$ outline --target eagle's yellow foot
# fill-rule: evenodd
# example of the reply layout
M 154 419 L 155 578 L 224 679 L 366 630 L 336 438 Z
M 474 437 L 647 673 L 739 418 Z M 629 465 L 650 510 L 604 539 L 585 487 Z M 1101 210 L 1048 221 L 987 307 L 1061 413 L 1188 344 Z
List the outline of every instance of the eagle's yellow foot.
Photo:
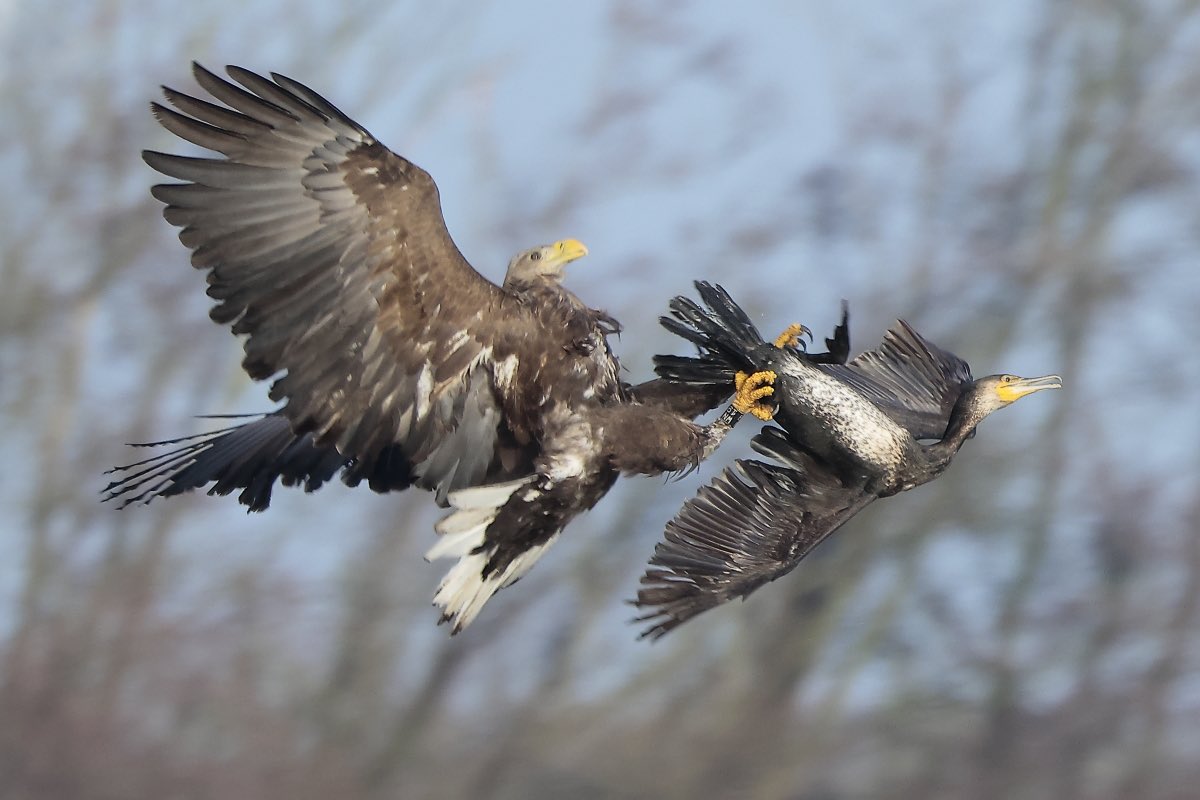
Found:
M 732 402 L 734 409 L 743 414 L 748 413 L 766 422 L 774 417 L 775 409 L 762 399 L 774 394 L 774 388 L 771 384 L 776 380 L 776 373 L 772 371 L 761 371 L 750 374 L 739 371 L 735 376 L 735 392 Z
M 808 327 L 798 323 L 792 323 L 775 339 L 773 343 L 776 348 L 794 347 L 803 347 L 804 343 L 802 337 L 807 335 L 811 342 L 812 336 L 812 332 Z

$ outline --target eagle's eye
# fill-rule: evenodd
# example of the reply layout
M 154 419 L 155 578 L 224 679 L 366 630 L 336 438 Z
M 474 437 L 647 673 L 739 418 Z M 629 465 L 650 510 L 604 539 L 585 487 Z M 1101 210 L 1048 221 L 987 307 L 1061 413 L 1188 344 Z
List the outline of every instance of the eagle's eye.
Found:
M 540 251 L 533 251 L 530 255 L 530 260 L 535 261 L 540 260 L 542 256 Z

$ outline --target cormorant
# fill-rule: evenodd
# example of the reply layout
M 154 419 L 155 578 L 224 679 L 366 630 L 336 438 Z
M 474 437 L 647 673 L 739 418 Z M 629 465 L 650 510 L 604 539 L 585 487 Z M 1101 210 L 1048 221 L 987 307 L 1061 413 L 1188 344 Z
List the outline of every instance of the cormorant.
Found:
M 847 364 L 813 364 L 790 349 L 766 343 L 743 311 L 720 286 L 696 283 L 706 309 L 683 296 L 672 300 L 673 329 L 702 348 L 699 358 L 659 360 L 661 377 L 698 383 L 731 373 L 762 371 L 774 372 L 774 419 L 781 427 L 766 426 L 751 440 L 754 449 L 779 463 L 739 460 L 698 492 L 666 526 L 665 537 L 656 547 L 634 604 L 650 612 L 638 619 L 652 623 L 641 635 L 657 638 L 700 613 L 735 597 L 742 597 L 792 570 L 812 549 L 876 498 L 891 496 L 933 480 L 945 470 L 966 439 L 987 415 L 1037 391 L 1062 387 L 1058 375 L 1030 378 L 1001 373 L 974 380 L 967 362 L 927 341 L 903 320 L 894 324 L 878 349 L 865 352 Z

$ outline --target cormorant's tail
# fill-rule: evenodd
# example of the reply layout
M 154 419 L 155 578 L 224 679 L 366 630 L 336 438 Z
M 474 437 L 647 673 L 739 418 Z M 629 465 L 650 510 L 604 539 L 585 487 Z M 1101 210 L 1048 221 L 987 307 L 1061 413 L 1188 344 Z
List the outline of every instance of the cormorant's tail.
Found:
M 743 310 L 720 285 L 697 281 L 695 285 L 706 308 L 684 296 L 675 297 L 670 304 L 672 317 L 662 316 L 659 321 L 668 330 L 696 345 L 701 350 L 698 356 L 657 355 L 654 359 L 656 373 L 662 378 L 675 383 L 710 386 L 730 386 L 738 372 L 752 372 L 765 367 L 776 348 L 766 341 Z M 843 300 L 841 320 L 831 337 L 824 339 L 829 351 L 822 353 L 810 353 L 805 349 L 802 354 L 808 362 L 819 364 L 845 364 L 849 358 L 848 306 Z
M 656 373 L 661 377 L 675 382 L 705 385 L 732 385 L 736 372 L 752 370 L 755 366 L 754 352 L 767 344 L 746 314 L 720 285 L 697 280 L 695 286 L 705 307 L 684 296 L 677 296 L 670 303 L 671 316 L 662 316 L 659 321 L 668 330 L 694 344 L 701 350 L 697 357 L 666 355 L 655 356 Z
M 345 482 L 353 486 L 366 478 L 375 491 L 403 489 L 413 481 L 407 460 L 386 450 L 369 465 L 345 458 L 333 447 L 316 447 L 311 434 L 296 434 L 283 414 L 275 413 L 264 415 L 230 415 L 234 418 L 259 417 L 251 421 L 207 433 L 155 442 L 137 443 L 135 447 L 181 446 L 131 464 L 115 467 L 106 473 L 123 475 L 103 489 L 104 501 L 120 501 L 120 508 L 135 503 L 148 503 L 157 497 L 170 497 L 211 484 L 209 495 L 227 495 L 239 490 L 238 500 L 251 511 L 264 511 L 270 504 L 272 491 L 277 481 L 286 486 L 302 486 L 307 492 L 315 491 L 340 471 Z

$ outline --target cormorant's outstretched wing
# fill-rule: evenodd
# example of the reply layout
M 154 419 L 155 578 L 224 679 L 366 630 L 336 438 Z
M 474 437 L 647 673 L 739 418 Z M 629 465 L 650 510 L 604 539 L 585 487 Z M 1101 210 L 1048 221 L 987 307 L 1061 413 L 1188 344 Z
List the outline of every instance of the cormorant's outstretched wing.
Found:
M 209 295 L 219 301 L 210 316 L 246 336 L 244 368 L 255 379 L 277 378 L 270 391 L 298 437 L 309 433 L 318 449 L 335 447 L 344 457 L 371 460 L 396 445 L 413 464 L 420 485 L 448 490 L 501 476 L 492 467 L 501 417 L 492 366 L 501 359 L 497 340 L 518 340 L 527 321 L 517 307 L 496 313 L 505 293 L 471 267 L 452 241 L 442 217 L 437 186 L 425 171 L 389 150 L 315 91 L 275 73 L 271 80 L 235 66 L 227 70 L 238 86 L 194 65 L 195 80 L 224 107 L 164 87 L 173 110 L 156 103 L 151 107 L 163 126 L 181 138 L 222 154 L 223 158 L 193 158 L 146 151 L 144 158 L 155 170 L 184 182 L 155 186 L 152 193 L 166 204 L 166 220 L 182 228 L 179 239 L 193 251 L 192 265 L 209 271 Z
M 753 439 L 756 450 L 784 461 L 787 467 L 740 459 L 699 492 L 666 527 L 665 540 L 657 544 L 634 605 L 651 611 L 637 620 L 653 623 L 641 634 L 655 639 L 704 611 L 751 592 L 791 571 L 814 547 L 875 498 L 856 488 L 848 487 L 790 442 L 782 430 L 766 427 Z
M 906 322 L 900 319 L 886 334 L 881 345 L 876 349 L 863 352 L 845 365 L 831 364 L 820 367 L 853 387 L 873 402 L 891 418 L 908 429 L 916 439 L 940 439 L 944 434 L 955 403 L 965 386 L 973 381 L 970 367 L 965 361 L 927 341 Z

